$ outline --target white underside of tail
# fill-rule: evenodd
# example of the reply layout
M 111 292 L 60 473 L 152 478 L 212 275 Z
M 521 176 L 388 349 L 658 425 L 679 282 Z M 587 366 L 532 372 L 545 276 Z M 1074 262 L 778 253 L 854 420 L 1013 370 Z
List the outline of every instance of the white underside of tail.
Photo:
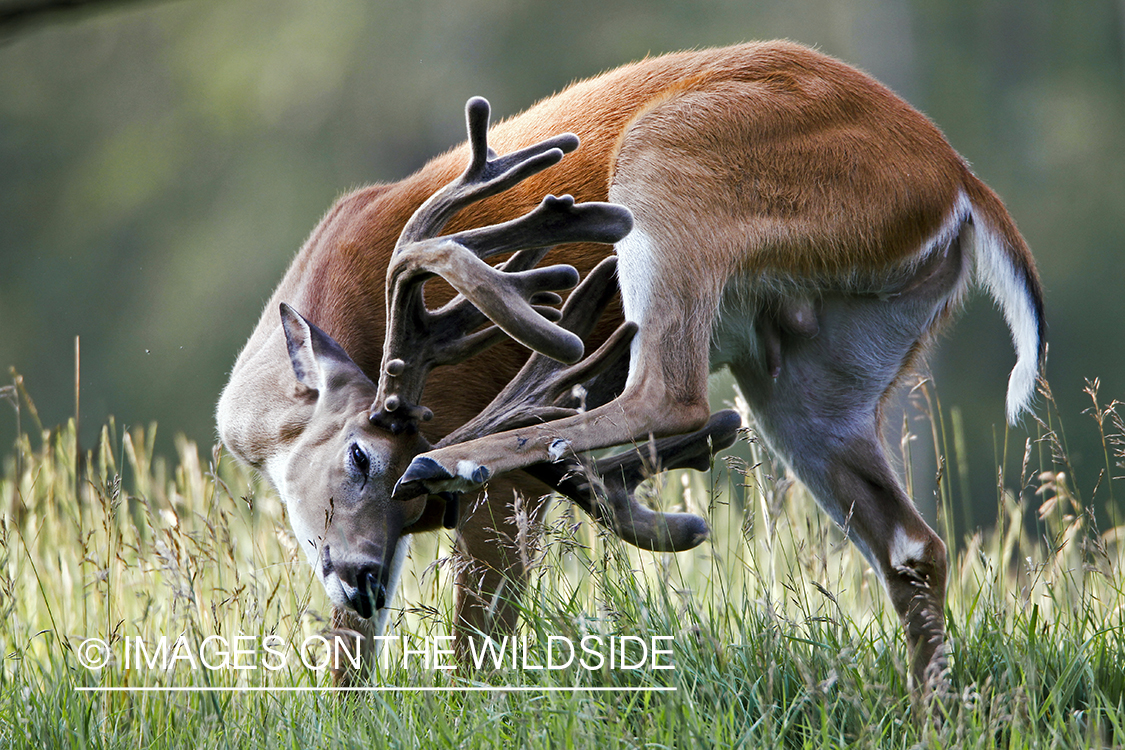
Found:
M 977 277 L 986 288 L 1002 311 L 1010 331 L 1017 356 L 1017 362 L 1009 378 L 1006 406 L 1007 420 L 1014 425 L 1033 400 L 1039 367 L 1039 322 L 1030 292 L 1023 277 L 1013 263 L 1000 235 L 980 213 L 974 212 L 971 227 Z

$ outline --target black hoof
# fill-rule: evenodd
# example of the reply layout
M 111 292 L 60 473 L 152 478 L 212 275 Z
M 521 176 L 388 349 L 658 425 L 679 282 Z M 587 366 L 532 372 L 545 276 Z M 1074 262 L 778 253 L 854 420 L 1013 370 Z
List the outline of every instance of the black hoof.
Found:
M 446 480 L 454 477 L 442 466 L 436 461 L 425 456 L 417 456 L 411 463 L 398 481 L 392 494 L 393 499 L 403 501 L 412 499 L 420 495 L 427 493 L 426 482 L 437 480 Z

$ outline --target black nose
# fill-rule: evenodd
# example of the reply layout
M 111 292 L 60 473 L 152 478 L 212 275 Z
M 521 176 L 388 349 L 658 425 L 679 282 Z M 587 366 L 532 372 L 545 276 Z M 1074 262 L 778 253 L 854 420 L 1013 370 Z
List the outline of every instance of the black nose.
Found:
M 327 544 L 325 550 L 325 562 L 323 572 L 326 577 L 334 572 L 345 585 L 346 605 L 364 618 L 369 618 L 375 610 L 382 609 L 386 606 L 386 591 L 382 578 L 383 569 L 381 564 L 370 559 L 355 563 L 330 559 Z M 354 588 L 354 594 L 349 595 L 348 588 Z
M 354 570 L 354 576 L 345 568 L 338 566 L 335 570 L 345 584 L 346 605 L 363 618 L 370 618 L 375 610 L 384 608 L 386 604 L 386 591 L 381 579 L 381 569 L 377 566 L 372 565 Z M 348 588 L 354 586 L 354 593 L 349 594 Z
M 349 601 L 349 605 L 363 618 L 370 618 L 374 610 L 383 609 L 386 605 L 386 591 L 382 582 L 379 568 L 372 566 L 360 570 L 356 577 L 356 596 Z

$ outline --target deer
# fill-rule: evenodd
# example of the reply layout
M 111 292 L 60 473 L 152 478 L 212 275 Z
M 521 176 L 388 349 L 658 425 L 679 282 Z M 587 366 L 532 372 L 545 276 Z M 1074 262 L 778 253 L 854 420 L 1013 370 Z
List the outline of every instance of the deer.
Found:
M 578 83 L 493 126 L 483 98 L 467 103 L 468 139 L 399 182 L 365 187 L 343 197 L 325 215 L 287 270 L 235 365 L 217 406 L 219 436 L 232 454 L 267 476 L 284 502 L 295 536 L 336 608 L 335 622 L 376 632 L 383 627 L 412 534 L 456 527 L 458 548 L 470 563 L 456 575 L 456 635 L 513 629 L 524 571 L 512 547 L 512 498 L 557 491 L 629 543 L 655 551 L 688 550 L 708 538 L 708 523 L 697 514 L 654 511 L 636 498 L 636 486 L 654 471 L 671 468 L 707 469 L 714 453 L 735 442 L 742 421 L 731 411 L 709 412 L 707 374 L 727 367 L 750 405 L 753 432 L 839 526 L 879 576 L 905 631 L 909 684 L 926 689 L 946 670 L 945 618 L 946 546 L 920 514 L 892 467 L 883 435 L 887 400 L 918 368 L 975 283 L 985 286 L 1005 316 L 1017 358 L 1008 383 L 1006 417 L 1015 424 L 1031 406 L 1046 347 L 1042 289 L 1033 257 L 1002 202 L 972 171 L 931 121 L 873 78 L 830 56 L 791 42 L 760 42 L 650 57 Z M 595 461 L 589 452 L 617 446 L 625 452 Z M 539 267 L 550 250 L 557 265 Z

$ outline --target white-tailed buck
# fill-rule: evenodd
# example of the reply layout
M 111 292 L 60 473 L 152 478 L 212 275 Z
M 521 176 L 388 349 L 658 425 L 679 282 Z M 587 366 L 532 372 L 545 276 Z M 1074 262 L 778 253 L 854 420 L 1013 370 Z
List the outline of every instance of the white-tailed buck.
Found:
M 726 411 L 709 418 L 706 377 L 716 368 L 729 367 L 753 409 L 754 429 L 843 529 L 879 573 L 906 628 L 912 680 L 924 681 L 943 665 L 945 546 L 918 513 L 889 465 L 881 435 L 881 407 L 953 312 L 974 278 L 982 281 L 1005 313 L 1018 358 L 1009 383 L 1007 417 L 1016 420 L 1032 398 L 1043 346 L 1041 290 L 1032 257 L 1004 208 L 931 122 L 870 77 L 820 53 L 789 43 L 762 43 L 651 58 L 580 83 L 491 128 L 483 99 L 468 104 L 469 141 L 397 183 L 364 188 L 340 200 L 317 227 L 287 272 L 234 368 L 217 410 L 221 438 L 235 455 L 267 475 L 284 500 L 297 538 L 338 609 L 369 619 L 388 604 L 410 533 L 458 524 L 460 546 L 470 561 L 458 574 L 458 623 L 463 631 L 510 628 L 523 570 L 513 545 L 512 489 L 536 496 L 553 486 L 633 544 L 657 550 L 688 549 L 708 535 L 702 518 L 653 512 L 633 500 L 632 491 L 651 466 L 706 468 L 712 452 L 733 442 L 739 418 Z M 642 447 L 596 463 L 584 458 L 587 451 L 625 444 Z M 581 273 L 588 277 L 559 312 L 554 291 L 574 286 Z M 614 305 L 612 243 L 625 323 Z M 455 501 L 488 483 L 487 503 Z M 563 266 L 533 267 L 553 245 Z M 431 284 L 423 301 L 423 283 L 438 274 L 454 288 Z M 516 251 L 502 267 L 482 259 Z M 586 337 L 598 351 L 582 361 Z

